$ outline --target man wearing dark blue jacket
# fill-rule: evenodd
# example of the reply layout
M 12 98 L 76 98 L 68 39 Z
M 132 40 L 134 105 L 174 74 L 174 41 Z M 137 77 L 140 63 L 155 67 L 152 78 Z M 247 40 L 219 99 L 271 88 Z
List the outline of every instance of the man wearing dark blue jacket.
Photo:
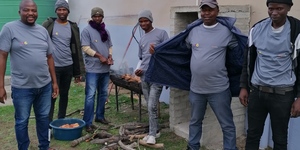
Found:
M 218 4 L 216 0 L 203 0 L 200 5 L 201 13 L 201 19 L 188 26 L 187 30 L 181 33 L 170 40 L 162 44 L 155 47 L 155 52 L 150 63 L 149 69 L 146 73 L 146 80 L 182 89 L 190 90 L 189 98 L 191 105 L 191 118 L 189 128 L 188 150 L 199 150 L 200 146 L 200 141 L 202 133 L 202 122 L 204 118 L 207 103 L 209 103 L 219 122 L 223 132 L 223 146 L 225 150 L 236 150 L 236 134 L 232 111 L 230 107 L 232 94 L 237 95 L 239 88 L 233 88 L 238 85 L 238 80 L 233 80 L 239 77 L 241 72 L 243 57 L 243 49 L 246 45 L 247 37 L 242 35 L 240 31 L 233 26 L 235 19 L 226 17 L 217 17 L 219 10 Z M 156 73 L 157 69 L 160 73 Z M 175 42 L 179 43 L 172 45 Z M 150 50 L 152 52 L 153 46 Z M 154 63 L 157 61 L 161 63 Z M 236 82 L 235 84 L 230 84 Z

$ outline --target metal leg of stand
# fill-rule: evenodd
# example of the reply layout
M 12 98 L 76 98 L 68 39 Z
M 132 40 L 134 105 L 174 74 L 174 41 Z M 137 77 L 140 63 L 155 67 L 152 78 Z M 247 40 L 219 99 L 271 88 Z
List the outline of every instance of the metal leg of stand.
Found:
M 117 85 L 115 85 L 115 91 L 116 99 L 116 103 L 117 111 L 119 111 L 118 100 L 118 94 Z
M 133 97 L 133 91 L 131 89 L 131 100 L 132 110 L 134 110 L 134 106 Z
M 141 122 L 141 94 L 139 92 L 138 96 L 139 94 L 139 122 Z

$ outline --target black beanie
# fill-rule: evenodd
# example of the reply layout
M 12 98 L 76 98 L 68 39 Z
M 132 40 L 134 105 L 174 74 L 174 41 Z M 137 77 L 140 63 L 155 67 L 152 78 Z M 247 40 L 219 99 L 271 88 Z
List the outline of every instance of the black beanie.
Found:
M 293 4 L 292 0 L 267 0 L 266 5 L 267 3 L 267 7 L 269 3 L 281 3 L 286 4 L 292 6 Z

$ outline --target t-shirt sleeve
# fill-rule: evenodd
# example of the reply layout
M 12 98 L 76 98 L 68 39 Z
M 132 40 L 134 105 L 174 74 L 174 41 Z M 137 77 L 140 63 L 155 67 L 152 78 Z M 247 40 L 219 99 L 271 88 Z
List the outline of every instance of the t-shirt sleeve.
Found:
M 47 36 L 47 40 L 48 46 L 47 55 L 48 55 L 52 54 L 55 48 L 51 39 L 48 33 L 49 32 L 46 32 Z
M 81 34 L 81 42 L 82 46 L 90 46 L 90 36 L 87 29 L 84 29 Z
M 9 52 L 11 48 L 12 38 L 12 34 L 9 28 L 5 25 L 5 27 L 4 25 L 0 33 L 0 50 L 2 50 L 6 52 Z
M 109 47 L 112 47 L 113 46 L 111 38 L 111 36 L 108 30 L 106 30 L 108 35 L 108 41 Z
M 163 41 L 170 39 L 169 38 L 169 37 L 166 31 L 164 31 L 163 34 Z

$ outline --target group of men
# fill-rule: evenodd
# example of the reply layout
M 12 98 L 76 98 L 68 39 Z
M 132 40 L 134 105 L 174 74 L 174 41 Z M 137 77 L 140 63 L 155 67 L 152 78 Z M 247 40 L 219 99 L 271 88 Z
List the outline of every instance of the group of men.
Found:
M 258 150 L 266 116 L 270 114 L 274 145 L 273 150 L 287 150 L 288 123 L 290 118 L 300 116 L 300 79 L 299 56 L 300 42 L 300 20 L 287 15 L 293 5 L 292 0 L 267 0 L 267 4 L 269 17 L 258 22 L 251 29 L 247 38 L 234 25 L 235 19 L 228 17 L 218 17 L 219 7 L 216 0 L 202 0 L 200 4 L 201 19 L 190 25 L 186 31 L 170 40 L 166 31 L 152 27 L 153 19 L 151 11 L 143 10 L 138 15 L 139 26 L 145 31 L 139 42 L 139 51 L 138 56 L 141 62 L 140 67 L 135 71 L 135 75 L 140 76 L 142 81 L 141 85 L 147 104 L 149 119 L 149 134 L 142 139 L 149 144 L 155 144 L 157 139 L 160 135 L 157 112 L 157 105 L 163 84 L 190 90 L 189 97 L 191 108 L 191 116 L 189 128 L 188 150 L 199 150 L 202 131 L 202 123 L 204 118 L 207 102 L 211 106 L 219 122 L 223 132 L 223 150 L 237 150 L 236 143 L 236 134 L 231 107 L 231 97 L 238 94 L 241 104 L 247 107 L 248 124 L 246 146 L 246 150 Z M 43 23 L 43 27 L 35 23 L 38 16 L 36 4 L 31 0 L 23 0 L 20 4 L 19 12 L 21 19 L 6 24 L 1 31 L 0 36 L 0 103 L 6 99 L 6 92 L 4 88 L 4 75 L 6 67 L 6 62 L 9 52 L 11 57 L 12 96 L 15 109 L 15 131 L 19 150 L 28 149 L 29 144 L 28 131 L 28 122 L 31 106 L 33 106 L 37 122 L 36 126 L 40 150 L 49 149 L 48 130 L 49 124 L 53 119 L 55 100 L 59 94 L 58 118 L 65 118 L 68 101 L 68 93 L 73 76 L 75 82 L 80 82 L 81 75 L 86 71 L 86 81 L 84 113 L 83 119 L 86 123 L 86 131 L 90 132 L 94 130 L 93 121 L 105 124 L 109 123 L 104 116 L 104 106 L 108 95 L 107 90 L 109 82 L 109 68 L 113 64 L 112 53 L 112 43 L 110 35 L 103 22 L 104 14 L 102 8 L 96 7 L 91 10 L 91 19 L 81 33 L 81 42 L 78 25 L 66 19 L 70 12 L 68 3 L 64 0 L 58 0 L 55 5 L 56 18 L 49 18 Z M 180 67 L 185 63 L 188 67 L 175 70 L 162 65 L 158 66 L 154 61 L 168 63 L 172 62 L 171 66 Z M 174 84 L 176 76 L 185 75 L 189 78 L 183 81 L 188 82 L 178 85 Z M 233 88 L 235 83 L 232 77 L 240 76 L 238 92 Z M 154 73 L 153 68 L 166 70 L 169 74 L 159 75 Z M 96 115 L 94 119 L 95 92 L 97 95 Z M 167 82 L 162 76 L 169 76 Z M 82 50 L 84 54 L 84 64 L 83 61 Z M 168 52 L 168 56 L 161 54 Z M 171 60 L 166 58 L 173 56 Z

